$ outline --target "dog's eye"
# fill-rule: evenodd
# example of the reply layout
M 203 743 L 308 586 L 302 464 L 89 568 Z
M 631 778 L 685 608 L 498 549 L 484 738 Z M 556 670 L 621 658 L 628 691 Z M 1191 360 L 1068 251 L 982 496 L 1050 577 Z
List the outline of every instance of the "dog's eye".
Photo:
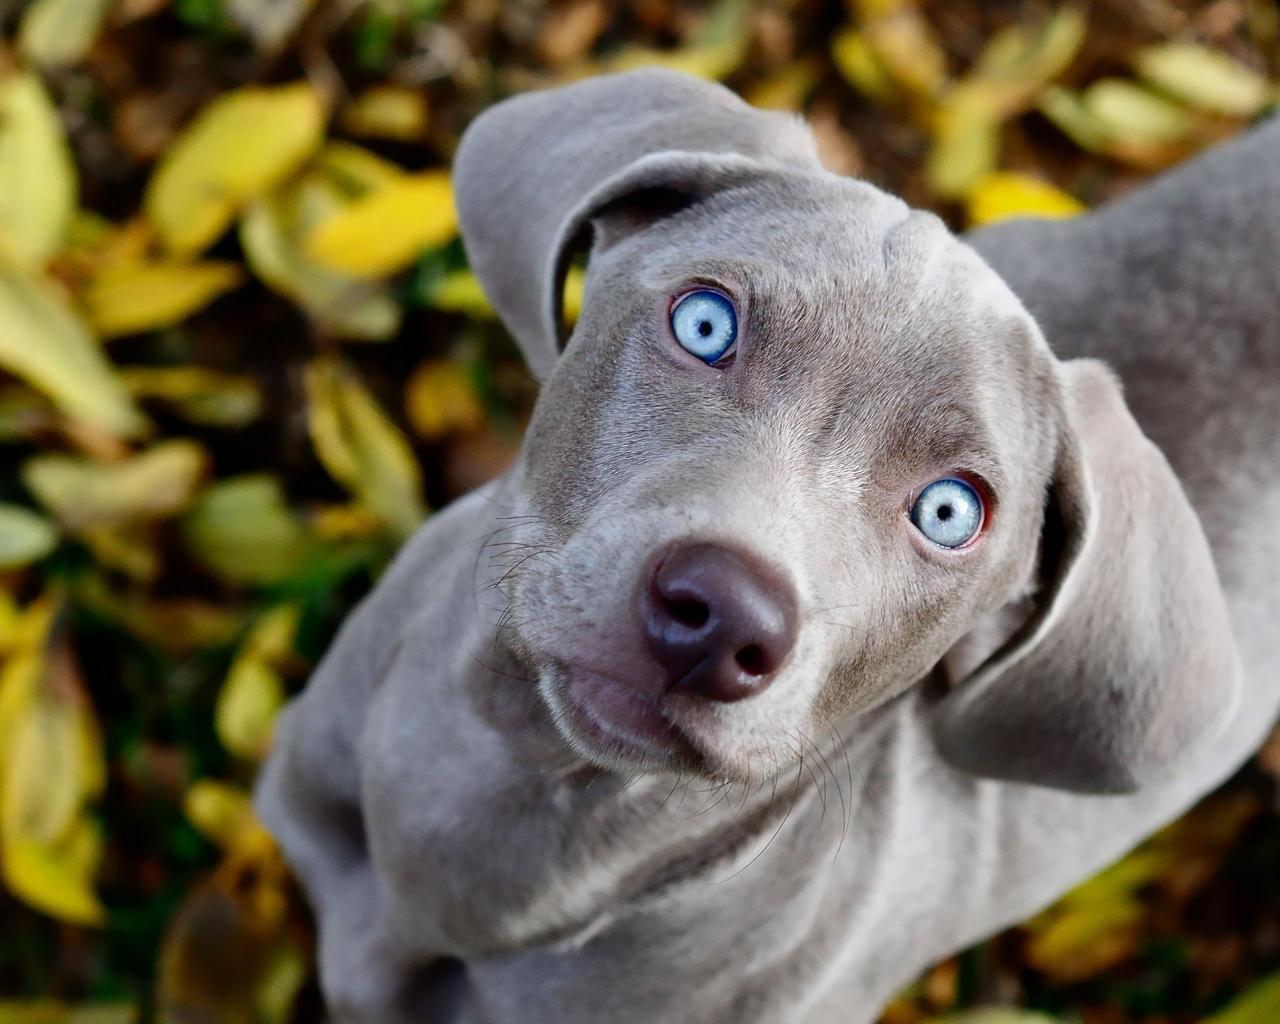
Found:
M 959 478 L 949 477 L 934 482 L 925 487 L 911 509 L 910 519 L 923 535 L 934 543 L 947 548 L 958 548 L 969 542 L 983 526 L 984 509 L 982 500 L 975 488 Z
M 734 306 L 726 296 L 712 290 L 698 290 L 683 296 L 671 312 L 671 328 L 678 343 L 687 351 L 707 363 L 714 363 L 727 353 L 736 339 L 737 326 Z

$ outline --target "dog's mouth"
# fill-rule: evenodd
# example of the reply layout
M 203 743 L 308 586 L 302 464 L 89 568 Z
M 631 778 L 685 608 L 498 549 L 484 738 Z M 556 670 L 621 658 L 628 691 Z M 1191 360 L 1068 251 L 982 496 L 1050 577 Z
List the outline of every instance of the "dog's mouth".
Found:
M 561 732 L 578 753 L 593 761 L 624 770 L 669 770 L 694 767 L 704 760 L 699 751 L 677 724 L 655 703 L 621 681 L 588 669 L 565 666 L 543 675 L 541 689 Z

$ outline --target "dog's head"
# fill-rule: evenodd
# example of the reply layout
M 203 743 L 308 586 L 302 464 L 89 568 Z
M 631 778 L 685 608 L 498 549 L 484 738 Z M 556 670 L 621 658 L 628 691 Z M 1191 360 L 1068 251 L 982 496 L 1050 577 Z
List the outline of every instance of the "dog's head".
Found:
M 510 631 L 566 739 L 593 762 L 626 770 L 687 770 L 719 778 L 766 779 L 822 743 L 841 719 L 883 703 L 929 675 L 949 654 L 961 677 L 937 708 L 937 742 L 953 763 L 982 774 L 1088 791 L 1126 791 L 1165 771 L 1218 734 L 1234 708 L 1235 658 L 1223 600 L 1200 526 L 1169 467 L 1127 413 L 1116 382 L 1099 364 L 1057 362 L 1025 309 L 992 270 L 938 221 L 865 183 L 825 173 L 798 118 L 752 110 L 724 89 L 663 71 L 639 71 L 520 97 L 487 111 L 465 135 L 454 169 L 465 244 L 478 276 L 544 386 L 523 447 L 520 499 L 508 530 Z M 583 313 L 565 342 L 559 300 L 569 257 L 586 242 L 590 253 Z M 994 646 L 973 639 L 1009 609 L 1025 609 Z

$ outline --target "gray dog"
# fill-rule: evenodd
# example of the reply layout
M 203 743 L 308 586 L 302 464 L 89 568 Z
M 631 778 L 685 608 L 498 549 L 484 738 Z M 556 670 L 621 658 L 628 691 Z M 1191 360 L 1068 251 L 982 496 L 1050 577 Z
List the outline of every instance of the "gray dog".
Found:
M 466 133 L 454 167 L 468 257 L 543 388 L 517 464 L 504 477 L 444 511 L 407 544 L 281 721 L 257 801 L 318 913 L 321 984 L 336 1022 L 786 1022 L 864 1024 L 923 966 L 1029 915 L 1136 843 L 1231 773 L 1264 739 L 1280 700 L 1280 125 L 1255 130 L 1103 211 L 1069 222 L 1019 222 L 958 242 L 939 221 L 866 184 L 823 171 L 801 120 L 751 109 L 724 89 L 667 72 L 639 71 L 518 97 L 490 109 Z M 585 308 L 566 341 L 559 312 L 562 276 L 576 249 L 590 245 Z

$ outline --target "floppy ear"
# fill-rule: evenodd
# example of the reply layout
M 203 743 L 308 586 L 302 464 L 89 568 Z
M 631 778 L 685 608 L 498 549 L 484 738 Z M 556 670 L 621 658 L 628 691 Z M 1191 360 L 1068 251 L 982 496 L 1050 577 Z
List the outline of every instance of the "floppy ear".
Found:
M 1066 421 L 1046 512 L 1043 565 L 1046 588 L 1032 617 L 1000 651 L 938 704 L 934 735 L 944 757 L 973 774 L 1088 793 L 1130 793 L 1198 754 L 1227 727 L 1239 699 L 1239 669 L 1224 598 L 1201 526 L 1170 466 L 1129 414 L 1115 379 L 1099 363 L 1083 360 L 1063 364 Z
M 466 130 L 455 158 L 453 180 L 463 242 L 472 267 L 500 317 L 518 343 L 534 376 L 545 380 L 561 349 L 561 290 L 571 245 L 595 213 L 627 196 L 649 192 L 667 206 L 701 198 L 767 163 L 819 168 L 812 136 L 802 121 L 794 116 L 755 110 L 725 88 L 663 69 L 648 69 L 590 79 L 564 87 L 521 95 L 490 108 Z

